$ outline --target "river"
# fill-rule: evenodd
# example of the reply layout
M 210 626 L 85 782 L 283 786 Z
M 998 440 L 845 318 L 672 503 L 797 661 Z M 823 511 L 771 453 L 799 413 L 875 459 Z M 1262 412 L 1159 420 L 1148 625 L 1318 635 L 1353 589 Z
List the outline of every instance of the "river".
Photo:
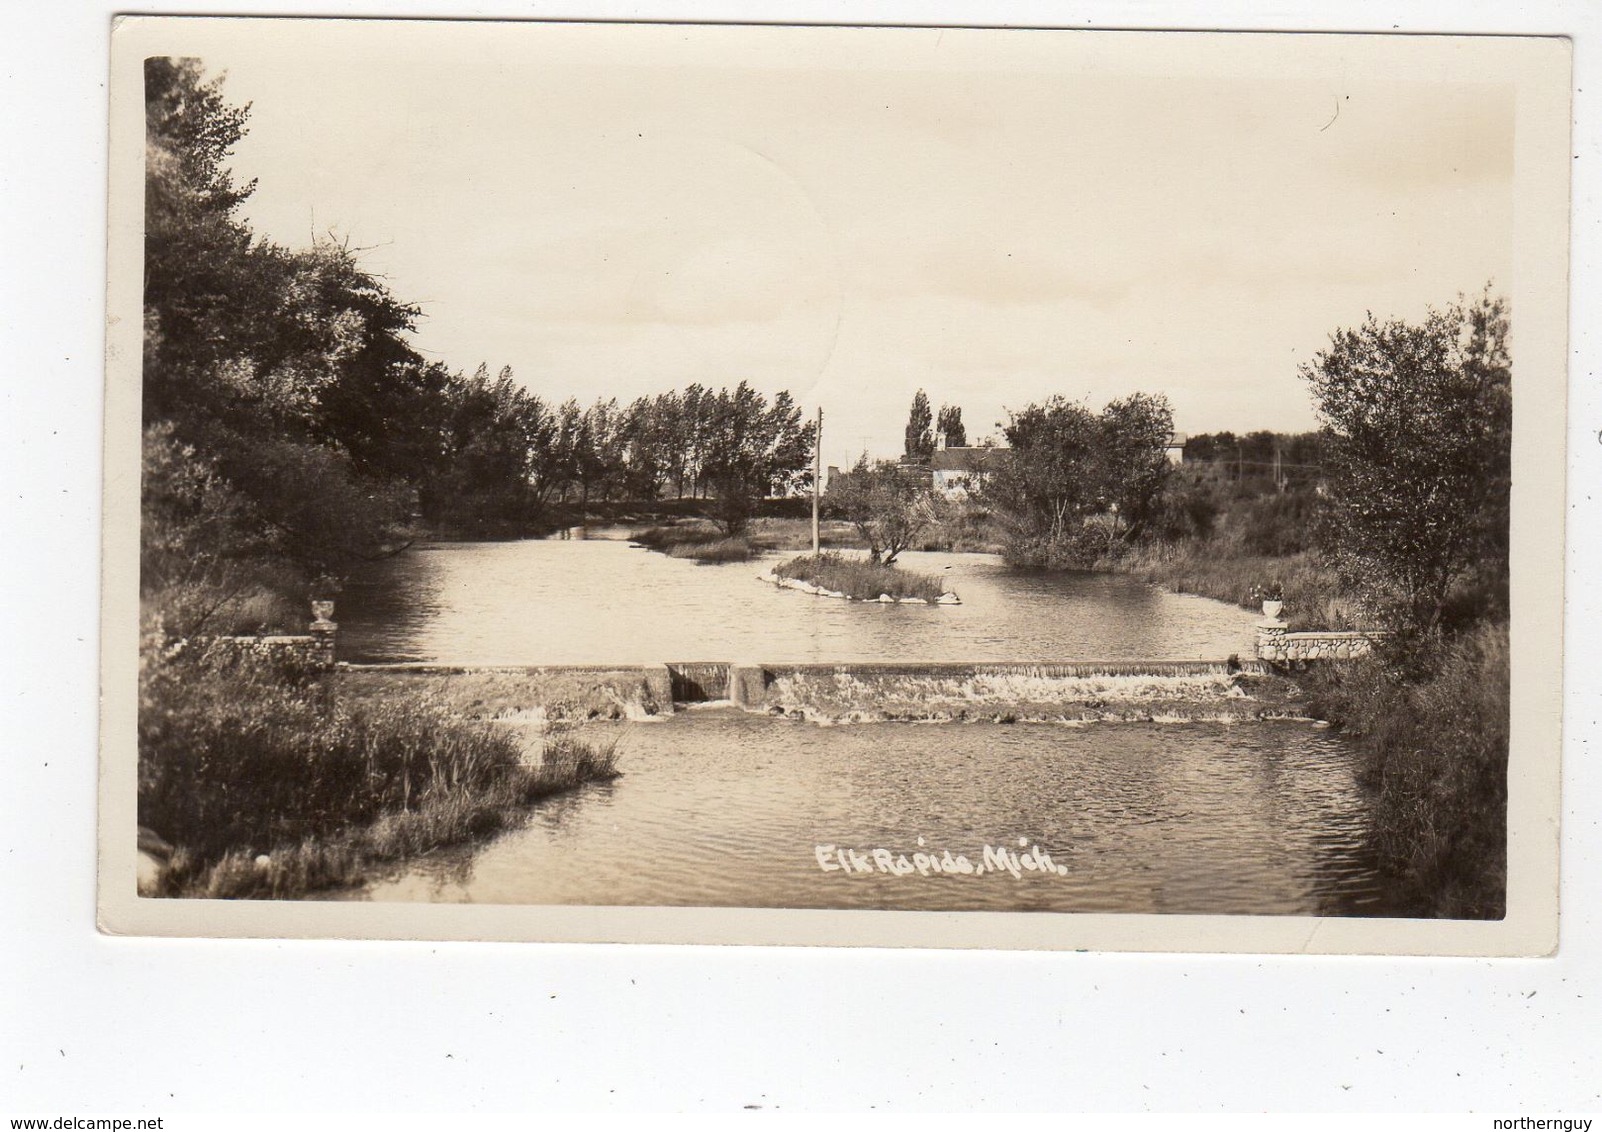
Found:
M 1253 654 L 1253 614 L 1206 598 L 1168 593 L 1126 577 L 1011 570 L 992 554 L 906 553 L 899 560 L 906 568 L 942 576 L 962 600 L 961 606 L 869 605 L 807 595 L 758 582 L 757 575 L 788 555 L 771 555 L 760 562 L 702 565 L 604 539 L 428 544 L 381 563 L 350 585 L 338 604 L 340 659 L 355 661 L 441 661 L 471 663 L 659 663 L 673 661 L 827 662 L 831 661 L 1216 660 Z
M 504 903 L 1381 916 L 1413 914 L 1375 872 L 1366 799 L 1351 746 L 1330 731 L 1305 722 L 1213 724 L 815 724 L 700 706 L 661 721 L 586 725 L 589 738 L 617 742 L 622 777 L 541 802 L 524 825 L 487 843 L 409 863 L 351 895 L 361 899 Z M 606 540 L 429 545 L 379 565 L 340 602 L 342 660 L 555 663 L 757 660 L 774 663 L 840 660 L 1218 660 L 1252 651 L 1252 614 L 1217 602 L 1165 593 L 1126 578 L 1012 571 L 987 554 L 908 554 L 907 566 L 943 575 L 962 606 L 873 606 L 785 591 L 756 580 L 766 563 L 701 566 Z
M 586 729 L 618 737 L 622 778 L 542 802 L 526 825 L 478 848 L 429 858 L 368 888 L 370 899 L 529 904 L 673 905 L 867 909 L 1338 915 L 1404 914 L 1376 877 L 1367 843 L 1366 811 L 1349 752 L 1337 737 L 1308 723 L 1020 725 L 887 723 L 829 727 L 749 715 L 732 709 L 683 711 L 668 722 Z M 981 864 L 986 846 L 1025 854 L 1038 844 L 1053 867 L 978 873 L 850 871 L 819 864 L 820 846 L 871 858 L 875 848 L 912 861 L 918 852 Z

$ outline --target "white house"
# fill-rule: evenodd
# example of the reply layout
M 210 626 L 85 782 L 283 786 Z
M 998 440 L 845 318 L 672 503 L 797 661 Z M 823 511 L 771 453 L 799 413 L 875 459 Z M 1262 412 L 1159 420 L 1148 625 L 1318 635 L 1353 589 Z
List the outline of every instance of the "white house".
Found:
M 976 447 L 943 447 L 934 452 L 929 465 L 935 490 L 948 499 L 959 499 L 965 497 L 982 483 L 988 473 L 986 465 L 995 453 L 1007 451 L 1002 448 Z

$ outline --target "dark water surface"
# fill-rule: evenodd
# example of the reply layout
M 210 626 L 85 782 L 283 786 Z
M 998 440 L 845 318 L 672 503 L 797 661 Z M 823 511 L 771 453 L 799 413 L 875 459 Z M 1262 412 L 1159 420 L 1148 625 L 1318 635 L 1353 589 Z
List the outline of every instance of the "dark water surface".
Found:
M 1253 652 L 1253 613 L 1195 596 L 1170 594 L 1126 577 L 1013 571 L 991 554 L 907 553 L 899 560 L 911 569 L 941 575 L 963 600 L 962 606 L 878 605 L 815 597 L 758 581 L 756 576 L 790 555 L 778 554 L 759 562 L 704 566 L 632 547 L 624 541 L 592 540 L 429 544 L 382 563 L 349 587 L 338 605 L 340 659 L 351 661 L 433 660 L 470 663 L 657 663 L 683 660 L 791 662 L 839 661 L 1218 660 Z
M 529 904 L 590 904 L 1219 914 L 1396 915 L 1410 912 L 1387 897 L 1365 845 L 1367 812 L 1348 748 L 1335 736 L 1306 723 L 1030 725 L 893 723 L 826 727 L 720 709 L 684 711 L 666 722 L 600 727 L 618 737 L 623 778 L 549 800 L 535 810 L 527 825 L 478 848 L 432 858 L 366 891 L 370 899 Z M 815 857 L 819 846 L 961 855 L 978 864 L 987 845 L 1020 849 L 1020 840 L 1049 854 L 1053 870 L 960 875 L 824 872 Z

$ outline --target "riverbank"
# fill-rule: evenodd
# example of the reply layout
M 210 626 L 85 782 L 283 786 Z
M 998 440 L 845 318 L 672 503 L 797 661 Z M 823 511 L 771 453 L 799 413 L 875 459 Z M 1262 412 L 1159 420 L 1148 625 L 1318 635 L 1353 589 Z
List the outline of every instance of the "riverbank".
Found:
M 709 520 L 691 519 L 641 527 L 630 532 L 629 540 L 648 549 L 676 558 L 690 559 L 704 563 L 714 563 L 746 561 L 771 551 L 797 551 L 811 549 L 811 520 L 775 517 L 754 519 L 745 533 L 731 538 Z M 835 521 L 820 523 L 820 543 L 828 548 L 861 548 L 862 544 L 851 524 Z
M 1399 680 L 1378 658 L 1314 667 L 1304 676 L 1312 709 L 1357 743 L 1363 757 L 1361 778 L 1373 796 L 1373 827 L 1383 869 L 1415 890 L 1428 915 L 1441 918 L 1498 919 L 1505 915 L 1510 673 L 1507 623 L 1486 623 L 1431 648 L 1424 660 L 1433 671 L 1412 683 Z
M 1365 628 L 1354 601 L 1342 592 L 1338 578 L 1309 551 L 1280 557 L 1245 554 L 1216 540 L 1172 543 L 1149 543 L 1122 549 L 1117 555 L 1103 558 L 1095 564 L 1095 570 L 1127 575 L 1178 593 L 1192 594 L 1254 610 L 1262 608 L 1261 589 L 1277 583 L 1283 590 L 1284 617 L 1291 630 L 1353 630 Z
M 336 675 L 291 672 L 244 660 L 189 654 L 170 643 L 142 655 L 139 727 L 139 825 L 163 851 L 141 886 L 142 895 L 221 898 L 288 897 L 364 881 L 374 868 L 481 837 L 516 824 L 532 804 L 545 797 L 617 776 L 616 751 L 565 732 L 525 731 L 468 718 L 404 688 L 341 690 Z

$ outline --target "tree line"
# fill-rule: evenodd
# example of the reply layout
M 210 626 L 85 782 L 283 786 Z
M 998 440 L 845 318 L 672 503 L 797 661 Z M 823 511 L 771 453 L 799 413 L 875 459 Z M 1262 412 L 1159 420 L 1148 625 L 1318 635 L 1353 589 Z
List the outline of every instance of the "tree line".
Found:
M 353 565 L 403 548 L 420 528 L 444 533 L 494 535 L 539 532 L 595 500 L 698 496 L 732 533 L 744 527 L 760 498 L 806 484 L 814 433 L 787 392 L 769 399 L 743 382 L 731 389 L 696 386 L 634 400 L 548 403 L 519 384 L 509 368 L 464 373 L 423 357 L 409 342 L 422 312 L 361 266 L 359 250 L 328 237 L 294 250 L 257 236 L 238 213 L 257 185 L 236 181 L 228 160 L 247 129 L 249 107 L 230 105 L 196 59 L 151 58 L 145 64 L 146 156 L 143 387 L 143 593 L 163 594 L 191 627 L 246 592 L 337 577 Z

